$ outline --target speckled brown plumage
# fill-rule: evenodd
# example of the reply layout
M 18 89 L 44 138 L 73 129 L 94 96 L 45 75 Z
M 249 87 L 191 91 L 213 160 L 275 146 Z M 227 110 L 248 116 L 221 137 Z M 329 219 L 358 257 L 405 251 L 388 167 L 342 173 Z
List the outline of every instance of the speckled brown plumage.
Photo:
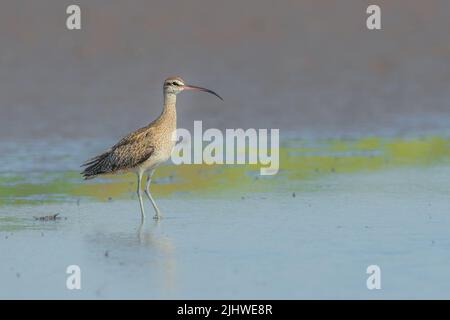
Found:
M 137 167 L 140 164 L 149 159 L 154 152 L 155 149 L 154 144 L 151 138 L 151 128 L 146 126 L 126 136 L 115 145 L 105 152 L 89 160 L 82 165 L 86 167 L 82 174 L 86 180 L 101 174 L 115 173 Z
M 176 110 L 174 104 L 166 104 L 166 105 L 160 117 L 148 125 L 133 132 L 122 139 L 107 151 L 89 160 L 82 165 L 86 167 L 82 173 L 84 179 L 90 179 L 102 174 L 111 174 L 138 169 L 144 164 L 153 156 L 158 155 L 165 159 L 169 157 L 173 144 L 171 140 L 173 131 L 176 130 Z

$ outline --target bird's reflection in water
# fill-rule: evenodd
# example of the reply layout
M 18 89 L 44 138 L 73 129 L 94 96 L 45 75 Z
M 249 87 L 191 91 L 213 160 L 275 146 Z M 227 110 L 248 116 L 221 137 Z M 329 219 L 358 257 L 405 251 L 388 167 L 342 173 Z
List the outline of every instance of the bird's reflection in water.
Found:
M 158 220 L 153 219 L 152 221 L 147 224 L 146 220 L 141 220 L 141 222 L 138 228 L 138 232 L 137 232 L 139 243 L 144 246 L 153 246 L 157 244 L 158 242 L 157 238 L 157 234 L 159 230 L 161 223 L 161 219 L 156 219 Z M 148 230 L 145 228 L 148 227 Z
M 158 221 L 152 220 L 145 223 L 141 223 L 127 232 L 124 232 L 124 225 L 114 224 L 114 231 L 106 227 L 101 231 L 87 236 L 86 239 L 89 243 L 89 247 L 93 255 L 92 263 L 96 264 L 102 261 L 115 268 L 101 268 L 112 272 L 122 274 L 119 278 L 125 281 L 135 281 L 134 279 L 139 278 L 141 291 L 135 293 L 144 298 L 149 297 L 169 298 L 177 296 L 177 270 L 176 266 L 177 262 L 175 248 L 172 239 L 166 235 L 167 230 L 164 227 L 165 221 Z M 99 251 L 106 257 L 103 261 L 98 259 Z M 131 277 L 123 276 L 124 273 L 134 275 Z M 110 287 L 107 283 L 104 288 Z M 119 228 L 123 230 L 118 231 Z
M 172 297 L 176 294 L 176 262 L 174 245 L 171 239 L 161 234 L 161 231 L 164 223 L 160 219 L 156 220 L 150 221 L 141 221 L 137 231 L 138 238 L 140 246 L 151 248 L 155 253 L 157 257 L 156 263 L 159 267 L 158 269 L 162 270 L 164 281 L 165 296 Z

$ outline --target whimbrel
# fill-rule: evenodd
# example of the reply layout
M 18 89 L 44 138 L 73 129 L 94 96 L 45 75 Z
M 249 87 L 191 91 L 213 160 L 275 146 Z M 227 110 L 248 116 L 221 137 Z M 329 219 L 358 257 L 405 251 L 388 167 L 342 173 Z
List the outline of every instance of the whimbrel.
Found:
M 112 174 L 128 172 L 135 172 L 137 175 L 137 191 L 140 207 L 142 220 L 145 220 L 145 214 L 141 190 L 141 182 L 144 175 L 147 174 L 147 180 L 145 188 L 145 193 L 151 202 L 156 213 L 154 219 L 160 219 L 160 212 L 149 190 L 151 179 L 156 167 L 170 158 L 175 142 L 173 135 L 176 129 L 176 95 L 185 90 L 194 90 L 207 92 L 212 94 L 223 100 L 218 94 L 208 89 L 192 85 L 188 85 L 179 77 L 168 77 L 164 83 L 164 106 L 161 115 L 155 120 L 148 125 L 129 134 L 105 152 L 89 160 L 82 165 L 86 167 L 82 173 L 85 179 L 90 179 L 102 174 Z

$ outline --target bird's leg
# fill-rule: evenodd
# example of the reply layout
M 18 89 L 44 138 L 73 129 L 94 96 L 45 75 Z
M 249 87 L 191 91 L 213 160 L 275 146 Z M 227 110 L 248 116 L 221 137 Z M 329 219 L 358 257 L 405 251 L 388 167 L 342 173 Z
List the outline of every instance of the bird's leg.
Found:
M 137 193 L 140 205 L 141 213 L 141 215 L 142 223 L 145 219 L 145 215 L 143 203 L 141 192 L 141 188 L 142 174 L 140 171 L 137 175 L 138 180 L 137 183 Z
M 153 206 L 156 213 L 154 217 L 154 219 L 158 219 L 161 217 L 160 212 L 149 190 L 150 185 L 151 183 L 151 179 L 154 172 L 154 170 L 152 170 L 148 173 L 146 185 L 145 192 L 147 196 L 151 202 Z

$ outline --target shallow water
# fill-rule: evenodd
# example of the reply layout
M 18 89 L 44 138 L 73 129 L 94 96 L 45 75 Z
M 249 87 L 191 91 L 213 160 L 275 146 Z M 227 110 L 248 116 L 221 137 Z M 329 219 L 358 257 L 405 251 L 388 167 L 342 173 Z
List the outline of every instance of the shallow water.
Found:
M 238 194 L 245 192 L 272 192 L 278 188 L 288 191 L 293 190 L 297 182 L 303 182 L 295 188 L 308 189 L 304 182 L 340 173 L 371 172 L 413 166 L 428 167 L 438 165 L 448 165 L 450 158 L 450 139 L 448 134 L 402 137 L 379 137 L 378 136 L 318 139 L 305 139 L 293 136 L 281 140 L 279 151 L 279 172 L 271 176 L 260 176 L 261 165 L 174 165 L 170 162 L 158 169 L 155 174 L 152 189 L 157 197 L 171 197 L 181 194 L 196 194 L 202 198 L 220 195 Z M 136 188 L 135 175 L 104 176 L 93 180 L 83 181 L 80 176 L 80 165 L 84 160 L 105 149 L 108 143 L 100 139 L 94 143 L 82 140 L 50 140 L 11 142 L 0 143 L 0 153 L 2 157 L 0 164 L 0 205 L 11 204 L 37 204 L 57 202 L 75 202 L 85 198 L 100 201 L 112 199 L 125 199 L 134 196 Z
M 65 153 L 57 143 L 23 144 L 21 148 L 9 148 L 9 161 L 2 161 L 0 188 L 0 251 L 2 255 L 0 266 L 0 298 L 292 298 L 447 298 L 450 292 L 448 269 L 450 262 L 448 231 L 450 227 L 448 177 L 450 173 L 448 139 L 444 135 L 413 138 L 365 138 L 341 140 L 310 140 L 286 139 L 282 140 L 280 173 L 272 177 L 257 176 L 258 169 L 250 166 L 165 166 L 160 169 L 152 188 L 165 217 L 158 223 L 149 218 L 141 228 L 133 175 L 128 175 L 83 182 L 74 167 L 100 146 L 80 141 L 64 142 Z M 366 267 L 375 264 L 382 270 L 382 290 L 369 291 L 366 287 Z M 82 290 L 66 289 L 66 267 L 73 264 L 80 265 Z M 33 218 L 56 214 L 61 218 L 55 221 L 40 221 Z M 147 215 L 153 215 L 150 204 L 146 201 Z M 42 159 L 42 147 L 48 151 Z
M 0 298 L 304 298 L 446 298 L 450 292 L 448 269 L 450 262 L 448 230 L 450 226 L 447 176 L 450 172 L 448 167 L 421 169 L 402 169 L 376 174 L 352 174 L 323 179 L 312 184 L 319 190 L 296 193 L 278 192 L 245 194 L 245 198 L 231 196 L 207 199 L 184 196 L 158 200 L 166 218 L 157 223 L 150 219 L 139 231 L 140 221 L 137 201 L 121 200 L 104 203 L 90 202 L 55 204 L 36 206 L 2 206 L 2 229 L 0 233 L 0 249 L 2 253 Z M 82 271 L 82 290 L 69 292 L 65 286 L 67 265 L 78 264 Z M 382 272 L 382 290 L 369 292 L 366 287 L 366 267 L 373 264 L 380 265 Z M 50 212 L 60 212 L 62 220 L 45 222 L 33 220 L 32 216 L 46 215 Z

